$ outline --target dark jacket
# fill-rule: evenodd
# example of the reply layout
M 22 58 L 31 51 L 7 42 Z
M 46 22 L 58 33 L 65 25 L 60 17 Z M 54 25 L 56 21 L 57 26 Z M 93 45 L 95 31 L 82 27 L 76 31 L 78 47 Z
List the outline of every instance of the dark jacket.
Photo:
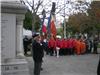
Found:
M 99 42 L 98 38 L 94 38 L 93 42 L 94 44 L 95 47 L 96 45 L 96 48 Z
M 43 50 L 43 48 L 41 44 L 35 41 L 32 43 L 32 48 L 33 60 L 36 62 L 42 62 L 42 59 L 44 55 Z

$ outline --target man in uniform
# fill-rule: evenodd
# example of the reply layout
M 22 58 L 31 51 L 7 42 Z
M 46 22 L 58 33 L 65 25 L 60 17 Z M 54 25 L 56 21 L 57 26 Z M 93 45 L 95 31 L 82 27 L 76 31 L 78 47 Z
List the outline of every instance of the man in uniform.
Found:
M 43 48 L 41 42 L 41 38 L 39 34 L 37 33 L 36 32 L 33 36 L 33 40 L 34 38 L 32 45 L 32 47 L 33 51 L 32 49 L 33 53 L 32 51 L 34 63 L 34 75 L 40 75 L 40 72 L 42 63 L 42 59 L 44 55 L 43 50 Z

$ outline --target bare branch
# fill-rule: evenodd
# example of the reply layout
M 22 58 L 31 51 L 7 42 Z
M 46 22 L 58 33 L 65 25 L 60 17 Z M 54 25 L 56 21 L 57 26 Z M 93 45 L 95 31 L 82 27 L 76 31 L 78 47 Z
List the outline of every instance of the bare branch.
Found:
M 26 1 L 31 8 L 32 8 L 32 5 L 27 1 L 29 0 L 26 0 Z
M 40 6 L 43 2 L 44 1 L 39 0 L 36 8 L 35 9 L 36 14 Z
M 42 6 L 45 8 L 49 6 L 50 6 L 52 5 L 47 5 L 52 1 L 50 0 L 44 5 Z
M 25 5 L 25 2 L 22 0 L 19 1 Z

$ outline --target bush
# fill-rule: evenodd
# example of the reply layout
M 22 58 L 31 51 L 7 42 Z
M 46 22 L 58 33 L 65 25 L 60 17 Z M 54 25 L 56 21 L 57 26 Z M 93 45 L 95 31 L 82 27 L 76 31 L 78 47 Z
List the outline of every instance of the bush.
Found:
M 100 42 L 98 45 L 98 48 L 100 48 Z

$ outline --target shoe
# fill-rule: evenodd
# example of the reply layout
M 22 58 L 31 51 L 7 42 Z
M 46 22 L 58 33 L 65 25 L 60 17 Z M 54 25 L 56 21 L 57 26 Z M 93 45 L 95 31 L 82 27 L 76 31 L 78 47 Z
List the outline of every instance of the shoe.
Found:
M 42 71 L 43 71 L 43 68 L 39 69 Z

